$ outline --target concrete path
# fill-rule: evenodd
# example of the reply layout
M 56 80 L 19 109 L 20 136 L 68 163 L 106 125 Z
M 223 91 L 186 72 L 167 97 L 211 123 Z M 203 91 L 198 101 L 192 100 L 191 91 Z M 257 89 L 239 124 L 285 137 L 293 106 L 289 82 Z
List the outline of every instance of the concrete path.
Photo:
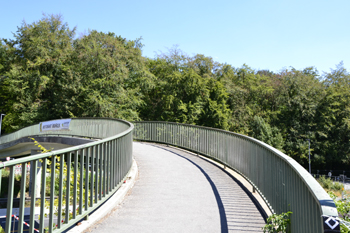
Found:
M 133 188 L 120 207 L 101 223 L 90 228 L 90 232 L 123 232 L 127 233 L 136 232 L 151 233 L 166 232 L 212 232 L 260 232 L 265 223 L 262 215 L 249 197 L 235 181 L 235 180 L 224 171 L 206 160 L 187 152 L 170 147 L 160 145 L 141 143 L 134 143 L 134 156 L 139 168 L 139 176 Z

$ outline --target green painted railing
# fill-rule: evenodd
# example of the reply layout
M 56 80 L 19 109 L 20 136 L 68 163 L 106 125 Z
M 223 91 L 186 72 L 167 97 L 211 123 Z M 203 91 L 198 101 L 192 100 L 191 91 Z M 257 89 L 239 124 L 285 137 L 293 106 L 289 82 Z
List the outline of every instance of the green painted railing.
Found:
M 324 232 L 322 215 L 331 216 L 338 216 L 334 202 L 313 177 L 299 164 L 294 160 L 276 149 L 258 140 L 242 135 L 222 130 L 204 127 L 165 122 L 134 122 L 135 128 L 134 135 L 134 139 L 169 144 L 190 150 L 211 158 L 218 161 L 235 170 L 251 183 L 260 194 L 273 212 L 278 214 L 283 212 L 292 211 L 291 220 L 291 231 L 295 233 L 313 233 Z
M 120 120 L 104 118 L 78 118 L 72 120 L 68 131 L 52 131 L 41 133 L 38 124 L 24 128 L 8 135 L 3 135 L 0 139 L 0 145 L 23 137 L 52 135 L 75 136 L 95 138 L 100 140 L 77 146 L 42 154 L 30 156 L 0 163 L 0 177 L 4 169 L 9 169 L 9 178 L 6 226 L 5 232 L 9 233 L 13 229 L 12 220 L 13 203 L 15 182 L 15 174 L 14 170 L 16 165 L 22 165 L 22 175 L 20 181 L 21 190 L 20 194 L 19 223 L 23 222 L 25 209 L 29 207 L 30 213 L 29 232 L 44 232 L 44 218 L 46 214 L 49 221 L 48 232 L 61 232 L 68 229 L 97 208 L 117 190 L 127 176 L 132 164 L 132 137 L 133 124 Z M 35 189 L 38 181 L 33 171 L 30 201 L 26 201 L 26 192 L 21 191 L 25 190 L 27 166 L 31 162 L 31 170 L 37 171 L 39 162 L 42 164 L 40 181 L 41 185 L 40 191 Z M 35 215 L 40 215 L 40 229 L 34 229 Z M 35 199 L 36 192 L 40 192 L 40 200 Z M 23 224 L 19 224 L 19 232 L 23 232 Z M 44 199 L 50 197 L 47 204 Z M 46 188 L 48 177 L 50 182 Z

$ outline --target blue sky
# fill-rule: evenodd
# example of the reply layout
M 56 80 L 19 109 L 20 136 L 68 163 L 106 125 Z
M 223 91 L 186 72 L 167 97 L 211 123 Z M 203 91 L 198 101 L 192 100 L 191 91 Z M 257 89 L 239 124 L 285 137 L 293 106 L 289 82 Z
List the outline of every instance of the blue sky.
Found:
M 143 55 L 152 58 L 160 51 L 164 52 L 175 45 L 189 55 L 201 54 L 212 57 L 216 61 L 230 64 L 235 67 L 240 67 L 245 63 L 254 69 L 267 69 L 277 72 L 283 68 L 293 67 L 299 70 L 314 65 L 320 72 L 324 71 L 328 72 L 343 60 L 345 68 L 350 72 L 350 0 L 295 0 L 291 1 L 277 0 L 264 1 L 252 0 L 218 0 L 214 1 L 198 0 L 186 0 L 167 1 L 153 0 L 141 1 L 99 0 L 101 1 L 77 0 L 45 1 L 33 0 L 29 1 L 19 0 L 15 2 L 11 1 L 0 0 L 0 38 L 12 38 L 12 34 L 23 21 L 31 23 L 42 18 L 42 13 L 53 14 L 61 14 L 70 27 L 77 27 L 78 34 L 94 30 L 105 32 L 111 32 L 131 40 L 142 37 L 144 46 Z

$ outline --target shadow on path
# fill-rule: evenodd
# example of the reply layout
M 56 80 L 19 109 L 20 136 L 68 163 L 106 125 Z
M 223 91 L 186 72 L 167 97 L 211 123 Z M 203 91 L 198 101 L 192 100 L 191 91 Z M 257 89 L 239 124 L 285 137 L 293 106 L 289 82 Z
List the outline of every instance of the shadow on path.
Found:
M 220 215 L 221 233 L 226 233 L 233 230 L 231 226 L 236 227 L 236 226 L 232 218 L 237 219 L 235 220 L 240 221 L 241 217 L 234 217 L 230 216 L 230 224 L 228 224 L 228 219 L 227 214 L 232 214 L 231 206 L 226 203 L 228 203 L 226 195 L 228 193 L 223 193 L 224 197 L 221 197 L 220 192 L 217 187 L 217 186 L 212 179 L 208 174 L 201 166 L 191 159 L 186 157 L 182 155 L 176 151 L 174 151 L 169 147 L 164 145 L 146 143 L 146 144 L 165 150 L 174 154 L 190 162 L 199 169 L 206 178 L 210 185 L 212 189 L 215 196 Z M 192 155 L 196 158 L 200 159 L 214 166 L 223 172 L 235 182 L 244 192 L 250 199 L 255 207 L 257 212 L 260 214 L 266 224 L 267 215 L 253 195 L 250 192 L 244 185 L 223 168 L 212 162 L 202 158 L 198 156 Z M 226 204 L 224 204 L 222 198 L 226 198 L 225 199 Z M 250 225 L 251 223 L 247 221 L 246 225 Z M 178 150 L 178 148 L 174 148 L 174 150 Z M 223 190 L 221 186 L 221 192 Z M 225 205 L 227 209 L 225 211 Z M 188 153 L 187 151 L 183 153 Z M 241 229 L 244 231 L 246 230 Z
M 152 146 L 157 147 L 172 153 L 189 161 L 190 162 L 200 170 L 206 178 L 211 186 L 212 189 L 216 199 L 217 204 L 219 209 L 220 219 L 221 229 L 221 233 L 226 233 L 228 232 L 228 228 L 226 214 L 225 209 L 223 204 L 219 193 L 216 187 L 216 186 L 208 174 L 203 170 L 201 166 L 200 166 L 196 163 L 190 159 L 183 156 L 175 152 L 165 148 L 161 146 L 151 144 Z

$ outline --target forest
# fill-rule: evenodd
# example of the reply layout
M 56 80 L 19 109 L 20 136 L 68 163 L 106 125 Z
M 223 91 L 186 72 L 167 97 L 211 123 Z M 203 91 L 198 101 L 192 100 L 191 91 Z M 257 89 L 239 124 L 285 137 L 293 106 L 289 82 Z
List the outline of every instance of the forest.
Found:
M 48 15 L 30 24 L 24 22 L 20 25 L 13 39 L 2 38 L 0 45 L 0 113 L 6 114 L 2 124 L 3 133 L 9 133 L 31 124 L 53 119 L 81 117 L 110 117 L 124 119 L 130 121 L 140 120 L 147 121 L 168 121 L 220 128 L 256 138 L 278 149 L 296 160 L 304 166 L 308 166 L 308 144 L 310 139 L 311 159 L 313 169 L 328 169 L 339 170 L 346 169 L 350 163 L 350 75 L 341 62 L 328 72 L 320 74 L 315 67 L 307 67 L 301 71 L 291 67 L 283 69 L 277 73 L 267 70 L 256 70 L 244 64 L 240 67 L 218 63 L 211 58 L 200 54 L 190 56 L 176 47 L 153 58 L 142 57 L 142 39 L 129 40 L 110 32 L 106 33 L 93 30 L 80 36 L 76 36 L 76 28 L 70 28 L 60 16 Z

